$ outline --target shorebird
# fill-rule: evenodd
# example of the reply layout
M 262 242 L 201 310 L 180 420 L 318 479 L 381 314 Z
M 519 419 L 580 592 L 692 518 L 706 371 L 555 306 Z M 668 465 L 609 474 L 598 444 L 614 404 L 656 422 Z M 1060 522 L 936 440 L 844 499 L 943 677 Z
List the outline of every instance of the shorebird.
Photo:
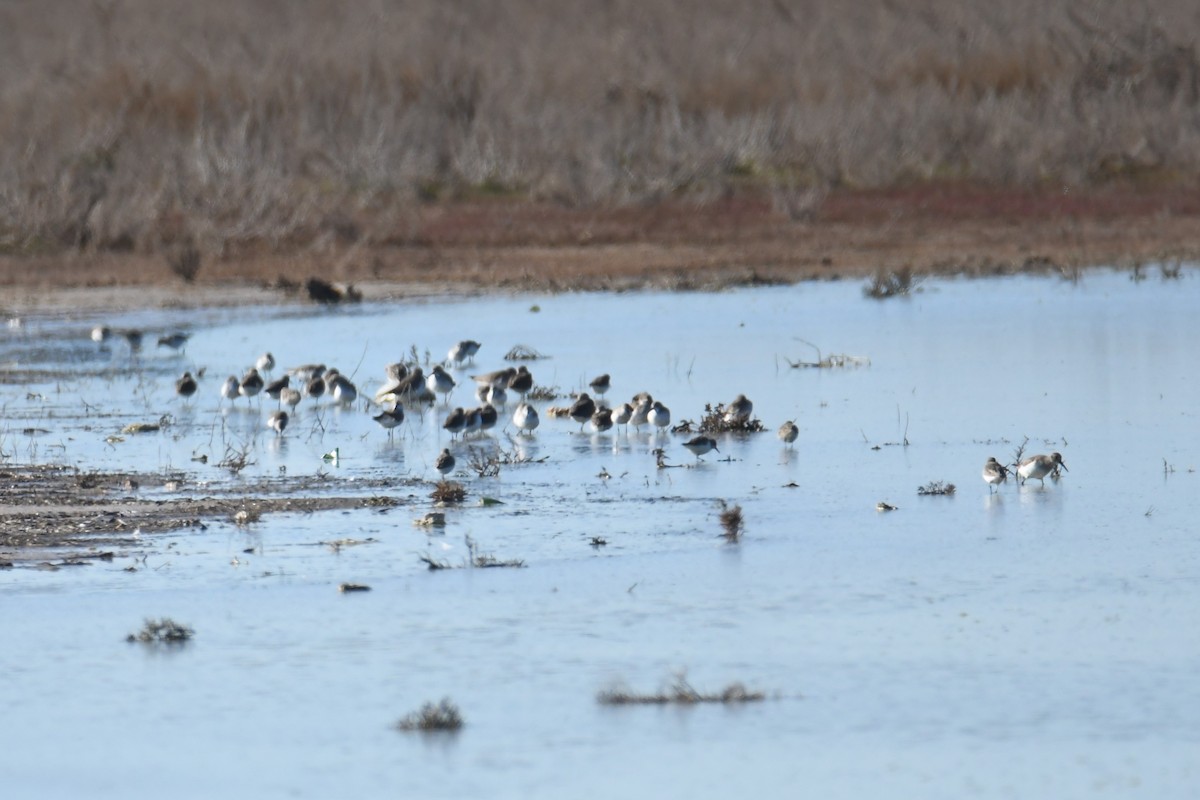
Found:
M 611 387 L 610 375 L 606 373 L 598 376 L 590 381 L 589 386 L 596 395 L 603 396 Z
M 110 327 L 106 325 L 96 325 L 91 332 L 91 340 L 97 344 L 105 344 L 112 338 L 112 331 Z
M 373 416 L 374 421 L 387 430 L 389 439 L 393 439 L 393 429 L 400 425 L 404 419 L 404 410 L 401 404 L 395 403 L 390 410 L 386 408 L 382 409 L 380 414 Z
M 221 387 L 220 394 L 223 399 L 228 399 L 234 402 L 239 395 L 240 384 L 236 376 L 229 376 L 224 382 Z
M 623 425 L 628 426 L 634 409 L 630 403 L 624 403 L 613 411 L 612 418 L 614 425 Z
M 157 339 L 157 346 L 165 346 L 173 350 L 177 351 L 185 347 L 190 335 L 182 332 L 175 332 L 171 334 L 162 336 Z
M 256 368 L 251 368 L 241 380 L 238 391 L 240 395 L 249 398 L 258 394 L 264 387 L 264 382 Z
M 385 366 L 385 373 L 388 378 L 398 381 L 402 379 L 408 374 L 409 370 L 408 366 L 402 362 L 395 362 Z
M 314 379 L 324 375 L 326 368 L 324 364 L 306 364 L 288 369 L 288 374 L 296 378 L 301 385 L 305 385 Z
M 1022 484 L 1029 479 L 1038 479 L 1044 487 L 1044 478 L 1049 476 L 1059 467 L 1068 471 L 1061 455 L 1057 452 L 1053 452 L 1049 455 L 1037 455 L 1020 461 L 1016 470 Z
M 465 411 L 463 432 L 464 436 L 481 430 L 483 423 L 482 409 L 479 406 Z
M 594 430 L 598 433 L 602 433 L 611 429 L 614 424 L 612 419 L 613 411 L 606 407 L 598 407 L 591 417 L 590 422 Z
M 511 379 L 517 373 L 515 368 L 511 367 L 480 374 L 470 376 L 480 386 L 494 386 L 502 388 L 506 387 Z
M 272 399 L 275 399 L 278 403 L 281 399 L 281 394 L 283 390 L 289 387 L 290 383 L 290 376 L 285 374 L 280 378 L 274 380 L 266 384 L 263 391 Z
M 653 406 L 653 402 L 648 395 L 640 399 L 636 396 L 633 406 L 629 422 L 631 424 L 640 431 L 640 427 L 648 422 L 649 414 Z
M 1006 482 L 1009 471 L 1006 466 L 1001 464 L 993 457 L 989 457 L 982 470 L 982 478 L 989 486 L 989 492 L 994 491 L 994 486 Z
M 670 424 L 671 416 L 668 408 L 658 401 L 655 401 L 647 415 L 647 421 L 660 429 L 666 429 Z
M 428 389 L 435 394 L 439 394 L 443 395 L 447 404 L 449 395 L 455 387 L 456 383 L 452 376 L 439 364 L 432 367 L 432 372 L 425 378 L 425 384 Z
M 795 442 L 798 437 L 799 429 L 794 421 L 789 420 L 782 424 L 778 430 L 777 435 L 785 444 L 790 445 Z
M 323 396 L 326 390 L 325 378 L 321 375 L 317 375 L 308 380 L 305 386 L 305 394 L 315 400 Z
M 486 403 L 478 409 L 480 422 L 479 427 L 480 431 L 488 430 L 492 428 L 497 424 L 498 418 L 498 413 L 496 408 L 490 403 Z
M 695 455 L 699 463 L 701 456 L 711 451 L 720 452 L 717 446 L 716 440 L 707 436 L 699 435 L 683 443 L 684 447 Z
M 294 410 L 302 398 L 302 393 L 298 390 L 290 387 L 286 387 L 280 391 L 280 401 Z
M 482 403 L 503 407 L 507 401 L 507 394 L 504 388 L 494 385 L 480 385 L 476 391 L 476 397 Z
M 569 410 L 569 416 L 575 421 L 580 423 L 582 432 L 584 426 L 591 418 L 596 409 L 595 402 L 590 398 L 588 394 L 583 393 L 574 401 Z
M 288 424 L 289 420 L 289 414 L 285 411 L 279 410 L 271 414 L 267 420 L 266 427 L 275 430 L 278 436 L 282 435 Z
M 131 352 L 136 352 L 140 350 L 143 342 L 143 332 L 138 329 L 126 329 L 120 333 L 126 341 L 129 347 Z
M 749 420 L 753 411 L 753 403 L 743 394 L 738 394 L 736 398 L 727 406 L 724 418 L 726 423 L 743 423 Z
M 506 387 L 520 395 L 524 399 L 526 394 L 533 388 L 533 376 L 525 366 L 523 365 L 517 367 L 516 371 L 510 378 Z
M 435 462 L 435 469 L 444 476 L 453 471 L 455 464 L 455 458 L 446 447 L 437 458 Z
M 462 433 L 466 425 L 466 411 L 461 407 L 456 407 L 447 417 L 443 424 L 443 428 L 450 433 L 452 437 Z
M 336 403 L 347 405 L 351 405 L 358 397 L 357 389 L 351 381 L 343 375 L 339 373 L 335 373 L 332 378 L 326 379 L 327 388 Z
M 532 406 L 525 402 L 521 402 L 514 411 L 513 420 L 514 425 L 522 432 L 530 433 L 537 428 L 540 422 L 537 412 Z
M 197 389 L 197 383 L 190 372 L 186 372 L 175 382 L 175 389 L 178 394 L 185 398 L 189 398 L 194 395 Z
M 275 358 L 273 356 L 270 352 L 265 352 L 256 360 L 256 368 L 263 373 L 270 373 L 274 368 L 276 364 Z
M 448 360 L 452 365 L 456 366 L 460 365 L 469 360 L 473 360 L 475 355 L 481 346 L 481 343 L 471 340 L 462 340 L 451 347 L 448 353 Z

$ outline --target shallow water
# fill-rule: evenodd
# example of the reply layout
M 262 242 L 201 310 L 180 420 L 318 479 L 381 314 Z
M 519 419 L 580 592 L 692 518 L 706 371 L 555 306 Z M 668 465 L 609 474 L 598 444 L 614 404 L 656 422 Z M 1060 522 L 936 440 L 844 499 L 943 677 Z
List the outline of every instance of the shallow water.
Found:
M 215 519 L 204 529 L 150 537 L 112 562 L 52 572 L 20 568 L 1 572 L 0 765 L 15 796 L 407 796 L 432 797 L 790 796 L 861 797 L 1192 796 L 1200 731 L 1200 644 L 1191 625 L 1200 595 L 1194 342 L 1200 340 L 1197 272 L 1178 280 L 1131 283 L 1123 273 L 1092 272 L 1076 283 L 1040 278 L 930 282 L 914 297 L 869 302 L 857 284 L 809 284 L 718 293 L 531 296 L 321 309 L 154 311 L 119 319 L 28 318 L 4 335 L 0 360 L 22 383 L 6 385 L 0 448 L 7 461 L 185 473 L 184 494 L 262 477 L 331 475 L 330 491 L 360 495 L 355 482 L 391 474 L 408 506 L 268 517 L 246 529 Z M 494 479 L 461 469 L 470 452 L 439 429 L 444 407 L 410 415 L 391 443 L 363 409 L 301 409 L 282 441 L 261 426 L 271 402 L 220 409 L 217 386 L 269 348 L 281 366 L 323 361 L 353 376 L 366 395 L 412 344 L 439 359 L 458 338 L 484 342 L 472 373 L 498 368 L 508 347 L 525 343 L 550 357 L 529 364 L 539 384 L 577 392 L 598 372 L 612 373 L 616 401 L 647 389 L 684 419 L 744 391 L 769 432 L 726 438 L 698 465 L 675 434 L 581 434 L 573 422 L 545 418 L 532 438 L 495 431 L 475 446 L 545 461 L 503 465 Z M 769 699 L 740 707 L 603 707 L 595 694 L 618 683 L 653 693 L 680 671 L 701 691 L 740 681 Z M 1061 481 L 988 491 L 978 473 L 990 454 L 1006 462 L 1027 435 L 1029 453 L 1061 450 L 1069 470 Z M 456 450 L 468 498 L 433 535 L 411 523 L 428 510 L 433 458 L 446 445 Z M 87 337 L 96 323 L 195 334 L 182 356 L 147 345 L 135 360 L 120 342 L 102 352 Z M 448 695 L 468 723 L 458 735 L 419 736 L 390 729 L 399 716 Z M 198 631 L 184 648 L 155 650 L 122 641 L 147 616 L 172 616 Z M 427 570 L 419 556 L 462 564 L 468 536 L 497 558 L 524 560 L 526 568 Z M 871 359 L 868 367 L 793 370 L 787 362 L 817 358 L 806 344 Z M 747 529 L 737 546 L 719 538 L 718 499 L 743 506 Z M 174 398 L 173 378 L 203 366 L 207 375 L 191 405 Z M 106 443 L 125 423 L 172 416 L 167 430 Z M 231 446 L 254 458 L 239 478 L 213 466 Z M 773 430 L 790 417 L 802 428 L 795 450 L 783 448 Z M 937 479 L 958 485 L 954 497 L 917 497 L 916 488 Z M 679 468 L 658 470 L 650 450 L 660 445 Z M 370 584 L 370 593 L 339 595 L 342 581 Z M 321 544 L 338 538 L 365 542 L 336 550 Z M 455 403 L 474 402 L 460 385 Z

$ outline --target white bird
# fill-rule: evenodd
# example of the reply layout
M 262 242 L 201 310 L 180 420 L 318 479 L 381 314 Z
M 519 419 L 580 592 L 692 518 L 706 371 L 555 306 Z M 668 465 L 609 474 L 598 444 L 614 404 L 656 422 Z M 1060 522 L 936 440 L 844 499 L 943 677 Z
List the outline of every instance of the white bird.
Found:
M 238 380 L 235 376 L 229 376 L 221 386 L 220 393 L 223 399 L 235 400 L 239 395 L 240 384 Z
M 1022 484 L 1029 479 L 1037 479 L 1041 481 L 1042 486 L 1044 486 L 1044 478 L 1052 474 L 1059 467 L 1068 471 L 1061 455 L 1057 451 L 1047 455 L 1037 455 L 1020 461 L 1017 467 L 1017 472 Z
M 443 395 L 447 404 L 449 395 L 455 387 L 456 383 L 452 376 L 440 365 L 434 365 L 431 372 L 426 378 L 425 384 L 428 390 L 434 393 Z
M 276 362 L 273 356 L 270 352 L 265 352 L 256 360 L 256 368 L 261 372 L 269 373 L 274 369 Z
M 1007 481 L 1008 471 L 1007 467 L 998 463 L 994 457 L 990 457 L 982 469 L 982 478 L 989 486 L 989 492 L 993 491 L 993 487 Z
M 671 417 L 669 409 L 659 401 L 655 401 L 647 415 L 647 421 L 653 425 L 661 429 L 665 429 L 670 425 Z
M 540 422 L 537 412 L 532 406 L 525 402 L 521 402 L 514 411 L 513 420 L 514 425 L 521 431 L 526 433 L 530 433 L 537 428 Z
M 266 425 L 267 427 L 276 431 L 277 435 L 281 436 L 288 425 L 289 419 L 289 414 L 285 411 L 279 410 L 271 414 L 268 419 Z

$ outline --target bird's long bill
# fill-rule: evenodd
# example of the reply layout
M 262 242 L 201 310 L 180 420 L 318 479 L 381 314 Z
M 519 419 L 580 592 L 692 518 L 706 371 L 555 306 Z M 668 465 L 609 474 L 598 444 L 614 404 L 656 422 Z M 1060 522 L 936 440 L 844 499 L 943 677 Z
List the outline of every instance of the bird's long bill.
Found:
M 1069 471 L 1064 462 L 1060 460 L 1058 463 L 1059 467 L 1060 465 L 1064 471 Z

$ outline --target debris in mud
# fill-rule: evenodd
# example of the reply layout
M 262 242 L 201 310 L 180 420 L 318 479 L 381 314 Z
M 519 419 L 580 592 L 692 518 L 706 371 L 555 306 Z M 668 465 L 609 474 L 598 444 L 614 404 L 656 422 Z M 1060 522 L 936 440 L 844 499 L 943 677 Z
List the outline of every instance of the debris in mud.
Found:
M 884 299 L 900 295 L 907 295 L 914 289 L 913 272 L 911 268 L 906 267 L 893 271 L 879 270 L 863 288 L 864 295 L 869 298 L 876 299 Z
M 464 501 L 467 493 L 465 487 L 458 482 L 446 480 L 441 480 L 436 485 L 431 495 L 432 499 L 439 503 L 446 504 L 460 503 Z
M 955 494 L 956 488 L 954 484 L 940 481 L 933 481 L 918 488 L 918 495 L 923 496 L 943 496 Z
M 509 361 L 536 360 L 545 359 L 549 357 L 531 347 L 519 344 L 512 348 L 504 355 L 504 359 Z
M 797 340 L 816 351 L 817 361 L 809 361 L 784 359 L 790 368 L 813 368 L 824 369 L 869 366 L 871 362 L 868 357 L 858 356 L 853 356 L 846 354 L 831 354 L 823 357 L 821 350 L 814 344 L 805 340 L 797 338 Z
M 163 416 L 158 422 L 152 423 L 138 422 L 130 423 L 123 427 L 121 433 L 124 434 L 137 434 L 157 432 L 171 423 L 169 416 Z M 120 441 L 111 436 L 116 441 Z
M 406 732 L 452 732 L 460 730 L 464 724 L 464 720 L 458 707 L 448 698 L 444 698 L 438 704 L 426 703 L 418 711 L 412 712 L 395 723 L 395 729 Z
M 314 277 L 310 277 L 305 284 L 305 290 L 309 299 L 315 302 L 327 305 L 333 305 L 344 302 L 360 302 L 363 294 L 351 284 L 347 284 L 345 288 L 341 288 L 327 281 Z
M 608 545 L 607 539 L 601 536 L 594 536 L 590 539 L 589 543 L 593 548 L 597 548 Z
M 256 509 L 249 509 L 243 508 L 235 513 L 232 518 L 233 522 L 240 527 L 248 526 L 248 525 L 259 522 L 261 518 L 261 512 Z
M 430 512 L 421 517 L 414 520 L 414 525 L 425 527 L 443 527 L 446 525 L 445 514 L 441 512 Z
M 739 541 L 744 529 L 744 520 L 741 505 L 728 506 L 725 501 L 719 501 L 721 509 L 719 520 L 723 530 L 722 535 L 728 542 L 735 543 Z
M 879 512 L 888 512 L 898 510 L 898 507 L 890 504 L 884 501 L 881 501 L 876 504 L 876 510 Z
M 731 683 L 719 692 L 711 693 L 700 692 L 690 685 L 684 674 L 676 676 L 671 686 L 656 693 L 638 693 L 624 686 L 619 686 L 597 693 L 597 701 L 602 705 L 618 706 L 629 705 L 665 705 L 669 704 L 690 705 L 705 703 L 714 703 L 725 704 L 765 701 L 765 693 L 748 689 L 740 682 Z
M 343 593 L 365 592 L 371 590 L 370 586 L 362 584 L 348 583 L 343 583 L 339 585 L 339 591 Z
M 169 618 L 153 619 L 147 618 L 141 630 L 135 634 L 129 634 L 125 640 L 129 642 L 139 642 L 149 644 L 181 644 L 191 639 L 194 635 L 194 630 Z

